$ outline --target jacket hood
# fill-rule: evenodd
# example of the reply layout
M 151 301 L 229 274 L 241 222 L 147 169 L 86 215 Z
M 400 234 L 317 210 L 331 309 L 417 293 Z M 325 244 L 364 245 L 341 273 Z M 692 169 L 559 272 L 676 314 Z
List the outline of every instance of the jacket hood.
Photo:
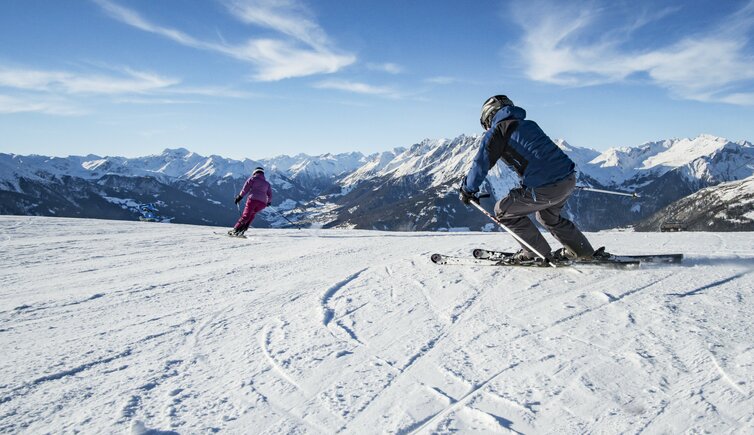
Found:
M 505 106 L 498 110 L 498 111 L 493 118 L 492 124 L 493 126 L 502 121 L 508 119 L 524 120 L 526 117 L 526 112 L 523 108 L 515 106 Z

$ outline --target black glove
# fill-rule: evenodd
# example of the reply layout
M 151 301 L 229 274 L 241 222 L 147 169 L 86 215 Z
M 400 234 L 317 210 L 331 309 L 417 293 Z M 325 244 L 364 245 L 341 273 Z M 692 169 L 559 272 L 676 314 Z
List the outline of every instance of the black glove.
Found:
M 465 205 L 469 205 L 472 201 L 479 204 L 479 199 L 475 193 L 470 192 L 466 190 L 463 184 L 459 188 L 459 198 Z
M 270 202 L 267 202 L 266 206 L 268 207 L 272 205 L 272 204 L 271 200 Z
M 242 199 L 242 196 L 240 195 L 238 195 L 236 196 L 234 201 L 236 205 L 238 205 Z

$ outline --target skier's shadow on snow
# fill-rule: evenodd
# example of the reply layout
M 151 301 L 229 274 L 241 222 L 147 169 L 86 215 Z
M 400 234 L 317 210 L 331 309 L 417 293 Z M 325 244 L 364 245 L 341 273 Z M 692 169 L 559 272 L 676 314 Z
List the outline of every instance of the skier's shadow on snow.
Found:
M 698 295 L 702 293 L 706 290 L 726 284 L 735 280 L 747 274 L 749 272 L 742 272 L 735 275 L 713 282 L 692 290 L 686 292 L 680 293 L 668 293 L 667 296 L 674 296 L 682 298 L 692 296 Z

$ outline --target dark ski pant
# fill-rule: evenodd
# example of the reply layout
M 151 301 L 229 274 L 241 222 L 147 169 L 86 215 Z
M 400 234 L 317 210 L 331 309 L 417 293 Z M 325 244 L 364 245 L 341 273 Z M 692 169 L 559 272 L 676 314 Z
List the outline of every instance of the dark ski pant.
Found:
M 237 232 L 242 232 L 246 231 L 257 213 L 265 208 L 266 208 L 266 203 L 257 200 L 253 200 L 249 198 L 246 203 L 244 210 L 234 227 Z
M 575 173 L 562 180 L 533 189 L 519 188 L 511 190 L 508 196 L 499 201 L 494 208 L 497 219 L 544 256 L 551 252 L 550 246 L 532 221 L 527 215 L 536 212 L 536 218 L 562 245 L 580 257 L 591 256 L 594 250 L 588 240 L 574 224 L 560 215 L 563 207 L 575 188 L 576 180 Z M 523 246 L 524 251 L 536 256 L 527 248 Z

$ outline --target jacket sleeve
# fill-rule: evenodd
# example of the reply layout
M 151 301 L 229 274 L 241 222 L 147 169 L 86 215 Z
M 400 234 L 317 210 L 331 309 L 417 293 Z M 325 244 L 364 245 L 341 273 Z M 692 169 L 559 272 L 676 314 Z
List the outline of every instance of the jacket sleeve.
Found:
M 271 203 L 272 201 L 272 191 L 270 183 L 267 183 L 267 191 L 268 203 Z
M 253 176 L 248 178 L 243 187 L 239 195 L 243 197 L 244 196 L 251 190 L 253 182 Z
M 488 173 L 490 168 L 494 166 L 494 162 L 490 162 L 489 148 L 488 144 L 492 138 L 495 128 L 488 130 L 480 143 L 479 148 L 472 162 L 472 165 L 465 179 L 464 189 L 469 192 L 474 193 L 478 192 L 481 185 Z

